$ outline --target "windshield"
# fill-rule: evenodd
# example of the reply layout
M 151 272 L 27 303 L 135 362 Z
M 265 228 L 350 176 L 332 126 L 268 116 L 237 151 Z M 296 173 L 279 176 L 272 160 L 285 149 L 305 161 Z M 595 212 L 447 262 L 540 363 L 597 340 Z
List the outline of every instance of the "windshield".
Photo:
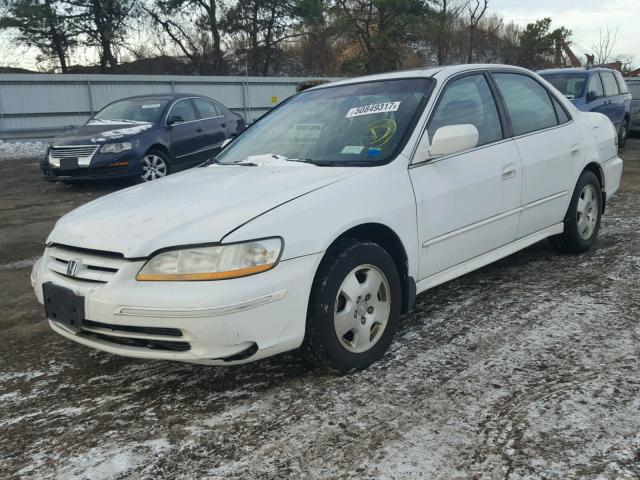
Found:
M 566 98 L 571 99 L 581 97 L 586 79 L 586 73 L 555 73 L 553 74 L 542 74 L 541 76 L 550 83 L 563 94 Z
M 630 82 L 627 84 L 634 100 L 640 100 L 640 82 Z
M 107 106 L 95 115 L 89 122 L 90 124 L 94 123 L 105 123 L 117 121 L 120 122 L 148 122 L 155 123 L 159 121 L 167 101 L 147 98 L 148 99 L 135 99 L 118 101 Z
M 433 81 L 427 78 L 417 79 L 401 79 L 344 85 L 303 92 L 276 109 L 255 124 L 218 155 L 216 161 L 223 164 L 251 161 L 251 157 L 263 155 L 276 155 L 286 159 L 325 165 L 356 164 L 361 166 L 388 162 L 404 144 L 430 93 Z

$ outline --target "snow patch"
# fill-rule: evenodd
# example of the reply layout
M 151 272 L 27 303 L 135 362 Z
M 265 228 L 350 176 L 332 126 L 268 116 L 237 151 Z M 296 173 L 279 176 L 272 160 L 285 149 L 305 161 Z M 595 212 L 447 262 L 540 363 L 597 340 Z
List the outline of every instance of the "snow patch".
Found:
M 21 160 L 26 159 L 31 159 L 40 157 L 45 154 L 46 146 L 44 143 L 38 141 L 34 142 L 5 142 L 0 139 L 0 161 L 5 160 L 13 160 L 17 159 Z
M 93 138 L 91 140 L 92 143 L 103 142 L 110 140 L 117 139 L 138 134 L 142 132 L 151 128 L 154 125 L 150 123 L 141 123 L 141 124 L 125 128 L 112 130 L 101 132 L 99 137 Z
M 92 448 L 84 454 L 71 458 L 65 466 L 56 472 L 56 479 L 84 479 L 88 478 L 96 480 L 112 478 L 122 475 L 131 470 L 147 464 L 154 457 L 168 450 L 171 446 L 167 439 L 161 438 L 139 443 L 130 443 L 119 446 L 99 447 Z
M 0 264 L 0 270 L 5 270 L 18 269 L 33 266 L 39 257 L 33 257 L 33 258 L 15 261 L 4 264 Z

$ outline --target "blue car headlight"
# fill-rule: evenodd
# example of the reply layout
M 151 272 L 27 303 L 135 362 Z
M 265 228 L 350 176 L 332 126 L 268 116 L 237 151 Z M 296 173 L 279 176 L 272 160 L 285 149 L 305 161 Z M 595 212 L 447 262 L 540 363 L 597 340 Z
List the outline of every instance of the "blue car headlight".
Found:
M 124 151 L 131 150 L 133 145 L 129 142 L 121 142 L 119 143 L 108 143 L 103 145 L 100 150 L 101 153 L 120 153 Z

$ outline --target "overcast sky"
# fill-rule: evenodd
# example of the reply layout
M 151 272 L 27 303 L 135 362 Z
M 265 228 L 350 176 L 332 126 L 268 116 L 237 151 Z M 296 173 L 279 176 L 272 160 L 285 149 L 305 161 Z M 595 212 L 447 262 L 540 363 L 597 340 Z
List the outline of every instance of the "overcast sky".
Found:
M 617 38 L 613 51 L 613 55 L 634 55 L 632 65 L 640 66 L 640 0 L 489 0 L 489 13 L 502 15 L 505 22 L 512 21 L 523 25 L 545 17 L 552 17 L 552 28 L 563 26 L 573 31 L 572 42 L 574 51 L 584 63 L 584 53 L 593 53 L 593 46 L 599 43 L 599 31 L 609 27 L 611 32 L 617 31 Z M 0 63 L 29 68 L 35 67 L 35 51 L 22 48 L 8 48 L 6 35 L 0 33 L 0 52 L 5 58 Z M 74 60 L 85 63 L 97 60 L 88 58 L 87 52 Z
M 548 17 L 552 18 L 554 28 L 564 26 L 573 32 L 572 38 L 575 52 L 583 62 L 585 53 L 591 53 L 593 45 L 598 43 L 599 30 L 608 27 L 612 32 L 618 29 L 617 39 L 613 50 L 614 54 L 627 54 L 634 55 L 633 65 L 640 65 L 640 0 L 577 0 L 573 1 L 563 0 L 489 0 L 489 11 L 502 15 L 506 21 L 512 21 L 524 25 L 540 18 Z

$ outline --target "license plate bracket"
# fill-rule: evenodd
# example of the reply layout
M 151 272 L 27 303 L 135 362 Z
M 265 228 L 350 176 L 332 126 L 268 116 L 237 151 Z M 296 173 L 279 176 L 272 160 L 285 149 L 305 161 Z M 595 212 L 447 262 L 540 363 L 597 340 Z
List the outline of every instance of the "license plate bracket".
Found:
M 70 289 L 56 285 L 51 282 L 47 282 L 42 285 L 46 317 L 49 319 L 67 325 L 78 330 L 81 328 L 85 313 L 84 304 L 84 297 L 77 295 Z
M 63 170 L 73 170 L 78 169 L 79 166 L 77 157 L 70 157 L 68 158 L 64 158 L 60 159 L 60 169 Z

